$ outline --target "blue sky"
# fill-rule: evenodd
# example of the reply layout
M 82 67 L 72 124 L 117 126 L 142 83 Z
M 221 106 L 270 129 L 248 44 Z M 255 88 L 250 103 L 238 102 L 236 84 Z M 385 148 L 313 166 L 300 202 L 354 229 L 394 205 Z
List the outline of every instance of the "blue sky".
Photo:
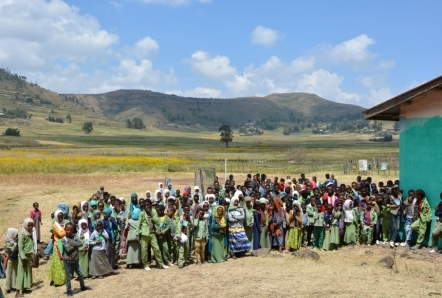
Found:
M 327 99 L 369 107 L 442 74 L 442 30 L 440 14 L 442 1 L 241 1 L 219 0 L 96 0 L 90 1 L 0 0 L 0 67 L 7 67 L 44 87 L 60 93 L 98 93 L 121 89 L 146 89 L 186 96 L 209 97 L 265 96 L 272 93 L 291 92 L 304 92 L 315 93 Z

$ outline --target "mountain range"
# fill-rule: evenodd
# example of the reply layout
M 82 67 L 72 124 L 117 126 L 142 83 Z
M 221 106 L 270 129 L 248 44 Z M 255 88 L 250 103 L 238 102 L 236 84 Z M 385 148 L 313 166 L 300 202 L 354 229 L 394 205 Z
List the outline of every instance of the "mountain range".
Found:
M 30 114 L 44 116 L 45 113 L 79 115 L 83 118 L 115 120 L 121 122 L 137 117 L 142 119 L 146 125 L 166 126 L 173 123 L 182 125 L 204 127 L 212 129 L 224 124 L 237 127 L 250 122 L 259 122 L 263 126 L 273 126 L 283 123 L 328 123 L 363 119 L 362 113 L 365 109 L 359 106 L 334 102 L 309 93 L 285 93 L 273 94 L 262 97 L 245 97 L 225 99 L 184 97 L 145 90 L 120 90 L 99 94 L 58 94 L 40 87 L 36 84 L 27 82 L 25 77 L 12 73 L 6 69 L 0 69 L 0 107 L 5 111 L 16 109 L 24 110 Z

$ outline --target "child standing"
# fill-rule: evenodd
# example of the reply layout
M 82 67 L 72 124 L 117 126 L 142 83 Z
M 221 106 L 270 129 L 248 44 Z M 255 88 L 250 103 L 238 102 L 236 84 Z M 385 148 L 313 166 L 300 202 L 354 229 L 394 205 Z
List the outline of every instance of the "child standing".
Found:
M 74 296 L 71 286 L 71 281 L 74 271 L 78 277 L 80 283 L 80 287 L 81 291 L 90 290 L 92 288 L 85 286 L 83 273 L 81 271 L 79 263 L 79 247 L 84 246 L 81 240 L 73 234 L 74 228 L 73 223 L 67 223 L 65 227 L 66 236 L 62 239 L 63 247 L 63 260 L 66 278 L 66 282 L 67 294 L 68 297 Z
M 405 246 L 410 245 L 412 234 L 411 226 L 414 221 L 417 217 L 417 213 L 415 216 L 415 206 L 416 202 L 414 190 L 410 190 L 408 193 L 408 197 L 403 203 L 404 207 L 404 211 L 405 223 L 404 225 L 406 237 L 405 242 L 401 243 L 401 246 Z
M 7 239 L 5 245 L 5 249 L 8 256 L 8 259 L 6 271 L 6 279 L 4 284 L 4 288 L 7 293 L 12 293 L 12 289 L 16 289 L 16 281 L 18 266 L 18 247 L 17 243 L 18 237 L 18 230 L 14 228 L 8 228 L 7 233 Z
M 290 229 L 285 252 L 288 253 L 290 249 L 298 250 L 301 247 L 302 243 L 302 222 L 303 214 L 300 209 L 299 204 L 295 203 L 294 206 L 293 210 L 290 211 L 289 215 Z
M 333 216 L 333 207 L 330 203 L 329 205 L 328 203 L 326 212 L 324 214 L 324 229 L 325 227 L 323 246 L 322 245 L 323 250 L 327 251 L 331 249 L 331 245 L 330 241 L 331 235 Z
M 18 241 L 18 266 L 16 282 L 16 293 L 15 297 L 23 297 L 24 289 L 31 289 L 33 281 L 32 272 L 32 256 L 34 252 L 33 235 L 32 237 L 33 225 L 33 219 L 28 218 L 23 221 L 23 228 L 19 236 Z M 19 292 L 22 291 L 22 294 Z
M 157 210 L 158 218 L 159 219 L 155 224 L 156 235 L 158 243 L 161 252 L 163 263 L 169 266 L 173 266 L 171 260 L 169 252 L 169 247 L 168 245 L 170 237 L 170 228 L 171 222 L 169 217 L 164 214 L 165 209 L 165 205 L 158 205 L 156 209 Z
M 347 199 L 344 203 L 344 212 L 345 232 L 344 241 L 347 245 L 351 245 L 353 246 L 356 242 L 356 229 L 357 219 L 355 213 L 353 209 L 353 203 L 351 199 Z
M 175 232 L 176 232 L 174 240 L 177 241 L 178 247 L 178 265 L 181 270 L 186 264 L 186 260 L 188 255 L 189 247 L 189 239 L 190 229 L 192 226 L 192 219 L 190 215 L 190 207 L 186 204 L 183 208 L 183 214 L 177 218 L 174 223 L 175 225 Z
M 133 265 L 141 265 L 141 249 L 139 241 L 136 240 L 136 230 L 138 223 L 139 215 L 141 211 L 139 208 L 134 208 L 131 215 L 129 215 L 129 219 L 127 223 L 126 231 L 127 235 L 126 240 L 127 238 L 127 252 L 126 261 L 127 269 L 131 269 Z
M 193 219 L 194 232 L 195 242 L 195 246 L 196 264 L 201 266 L 203 261 L 205 263 L 204 259 L 205 257 L 205 248 L 208 236 L 208 221 L 204 219 L 204 212 L 203 210 L 199 210 L 196 218 Z
M 79 232 L 76 234 L 80 236 L 78 237 L 82 244 L 79 249 L 78 254 L 78 261 L 80 269 L 80 270 L 83 274 L 84 279 L 85 278 L 89 277 L 89 244 L 90 232 L 88 228 L 88 221 L 85 219 L 81 219 L 78 224 L 77 231 Z
M 324 215 L 322 212 L 322 207 L 321 203 L 316 205 L 316 210 L 313 217 L 314 217 L 314 235 L 313 246 L 314 250 L 319 249 L 323 250 L 322 248 L 324 240 Z
M 34 226 L 36 233 L 37 243 L 40 243 L 41 238 L 40 227 L 42 224 L 42 215 L 40 209 L 39 211 L 39 206 L 38 202 L 34 202 L 33 204 L 33 208 L 30 213 L 30 218 L 33 219 L 34 225 Z
M 370 246 L 372 241 L 373 235 L 373 227 L 375 226 L 377 219 L 377 214 L 372 208 L 371 202 L 369 199 L 366 203 L 366 210 L 363 211 L 361 215 L 361 221 L 362 225 L 361 232 L 362 243 L 365 245 L 369 245 Z

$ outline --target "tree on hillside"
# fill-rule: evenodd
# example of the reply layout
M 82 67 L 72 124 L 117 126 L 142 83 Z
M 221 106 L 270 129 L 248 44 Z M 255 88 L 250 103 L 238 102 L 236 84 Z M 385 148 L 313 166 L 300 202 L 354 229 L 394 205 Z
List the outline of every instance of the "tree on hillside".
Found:
M 92 122 L 84 122 L 82 129 L 86 134 L 90 134 L 92 132 L 93 128 Z
M 227 148 L 228 148 L 228 144 L 233 141 L 233 133 L 229 125 L 221 125 L 219 129 L 221 140 L 220 138 L 220 142 L 225 143 L 226 147 Z
M 144 124 L 142 119 L 140 118 L 133 118 L 132 121 L 132 127 L 136 129 L 144 129 L 147 127 Z
M 71 123 L 72 119 L 70 114 L 67 114 L 66 118 L 68 123 Z
M 126 122 L 126 127 L 128 128 L 132 128 L 132 123 L 130 119 L 127 119 Z

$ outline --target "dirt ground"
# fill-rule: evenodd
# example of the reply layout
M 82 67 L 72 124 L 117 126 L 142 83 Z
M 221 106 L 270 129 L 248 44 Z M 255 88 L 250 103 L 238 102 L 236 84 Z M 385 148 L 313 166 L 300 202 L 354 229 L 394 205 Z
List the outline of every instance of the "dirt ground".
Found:
M 379 246 L 359 246 L 331 252 L 318 252 L 321 258 L 317 261 L 275 252 L 255 258 L 245 257 L 219 264 L 209 264 L 201 266 L 191 265 L 180 270 L 176 266 L 166 270 L 153 269 L 149 272 L 137 269 L 128 270 L 120 269 L 121 275 L 108 277 L 102 280 L 86 280 L 87 285 L 92 287 L 94 291 L 78 293 L 78 297 L 134 297 L 145 294 L 154 297 L 183 297 L 191 295 L 198 297 L 285 297 L 289 294 L 298 297 L 326 296 L 331 297 L 403 297 L 440 296 L 442 292 L 442 255 L 432 256 L 427 253 L 428 248 L 415 253 L 403 249 L 393 250 Z M 193 173 L 159 173 L 155 175 L 142 173 L 117 173 L 103 174 L 62 175 L 50 174 L 42 175 L 0 176 L 0 235 L 0 243 L 4 243 L 7 227 L 14 227 L 21 229 L 23 219 L 27 217 L 34 201 L 39 201 L 43 216 L 42 240 L 47 241 L 49 237 L 49 214 L 54 211 L 58 202 L 65 202 L 72 206 L 72 202 L 86 200 L 102 185 L 110 192 L 118 197 L 125 197 L 128 202 L 131 191 L 138 192 L 139 197 L 143 197 L 146 190 L 154 191 L 158 182 L 163 181 L 166 176 L 172 178 L 175 189 L 181 189 L 186 185 L 192 185 Z M 34 270 L 34 286 L 32 294 L 25 295 L 31 297 L 65 297 L 65 287 L 49 287 L 48 275 L 50 263 L 46 263 L 42 259 L 40 268 Z M 393 255 L 396 263 L 391 270 L 377 265 L 378 260 L 387 255 Z M 339 183 L 350 183 L 356 177 L 336 175 Z M 392 179 L 396 177 L 373 177 L 374 181 Z M 235 179 L 241 181 L 245 180 L 245 175 L 235 174 Z M 74 281 L 73 287 L 79 289 L 78 282 Z M 124 261 L 120 262 L 124 269 Z

